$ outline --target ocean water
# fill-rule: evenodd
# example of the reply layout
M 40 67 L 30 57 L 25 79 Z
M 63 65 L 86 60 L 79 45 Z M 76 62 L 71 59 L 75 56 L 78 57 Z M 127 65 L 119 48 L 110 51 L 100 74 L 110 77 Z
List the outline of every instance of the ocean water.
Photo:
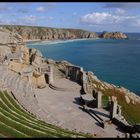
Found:
M 50 42 L 43 42 L 27 43 L 28 48 L 35 48 L 39 49 L 46 58 L 51 58 L 55 60 L 66 60 L 76 65 L 81 66 L 87 71 L 91 71 L 100 79 L 107 82 L 114 84 L 118 86 L 122 86 L 129 89 L 129 90 L 134 92 L 138 95 L 140 96 L 140 34 L 136 33 L 127 33 L 127 34 L 129 38 L 128 40 L 98 39 L 97 40 L 93 39 L 87 39 L 72 41 L 74 40 L 66 41 L 60 41 L 52 43 Z

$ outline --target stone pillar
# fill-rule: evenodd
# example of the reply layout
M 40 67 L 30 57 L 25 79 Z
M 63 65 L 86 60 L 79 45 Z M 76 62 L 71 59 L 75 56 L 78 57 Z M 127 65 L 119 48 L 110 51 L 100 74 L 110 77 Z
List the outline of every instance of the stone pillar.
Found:
M 110 119 L 112 119 L 117 116 L 117 107 L 118 105 L 116 97 L 112 96 L 111 104 L 110 113 Z
M 85 93 L 89 92 L 87 90 L 87 76 L 85 72 L 83 72 L 83 80 L 82 78 L 83 82 L 83 89 Z
M 49 84 L 53 83 L 53 69 L 50 65 L 50 69 L 49 80 Z
M 80 71 L 83 72 L 83 67 L 80 67 Z
M 66 76 L 66 78 L 68 78 L 69 70 L 69 68 L 67 67 L 65 72 Z
M 102 106 L 102 93 L 99 91 L 98 90 L 96 98 L 97 108 L 101 108 Z
M 79 72 L 81 70 L 75 69 L 75 81 L 78 82 L 78 78 Z
M 118 105 L 118 114 L 121 118 L 122 115 L 121 114 L 121 107 L 122 106 Z

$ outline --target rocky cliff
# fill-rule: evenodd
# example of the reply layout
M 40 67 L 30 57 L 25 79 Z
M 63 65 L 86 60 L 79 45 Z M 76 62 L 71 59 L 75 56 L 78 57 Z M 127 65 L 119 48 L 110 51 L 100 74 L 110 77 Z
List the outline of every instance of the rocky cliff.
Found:
M 110 39 L 127 39 L 128 38 L 127 35 L 121 32 L 103 32 L 100 36 L 101 38 Z
M 105 38 L 123 39 L 126 39 L 127 37 L 126 35 L 120 32 L 108 33 L 102 33 L 102 35 L 100 36 L 96 33 L 95 32 L 91 32 L 79 29 L 62 29 L 46 27 L 30 26 L 25 26 L 7 25 L 1 25 L 0 27 L 7 29 L 13 32 L 17 33 L 22 36 L 22 37 L 24 41 L 33 40 L 62 40 L 73 39 L 90 38 L 100 38 L 98 37 Z
M 41 27 L 22 26 L 9 26 L 3 25 L 5 26 L 0 26 L 7 29 L 13 32 L 15 32 L 19 34 L 23 37 L 24 40 L 63 40 L 68 39 L 85 38 L 98 38 L 98 34 L 94 32 L 90 32 L 78 29 L 59 29 L 55 28 Z

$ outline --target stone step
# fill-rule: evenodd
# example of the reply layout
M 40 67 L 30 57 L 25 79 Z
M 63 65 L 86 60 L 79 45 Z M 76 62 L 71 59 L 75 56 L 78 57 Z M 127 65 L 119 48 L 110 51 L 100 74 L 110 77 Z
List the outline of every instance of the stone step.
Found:
M 7 85 L 11 90 L 11 82 L 14 76 L 10 74 L 8 75 L 10 75 L 7 79 Z
M 2 88 L 4 85 L 4 79 L 7 74 L 6 72 L 2 72 L 1 74 L 0 72 L 0 87 Z
M 23 83 L 24 95 L 24 96 L 28 96 L 29 95 L 28 86 L 27 88 L 28 84 L 24 82 Z
M 25 90 L 26 94 L 30 94 L 32 92 L 31 89 L 30 85 L 28 84 L 26 84 L 26 92 Z
M 66 91 L 66 89 L 58 87 L 54 86 L 56 85 L 50 84 L 49 87 L 55 90 L 60 91 Z
M 8 67 L 4 65 L 0 65 L 0 71 L 5 71 L 9 68 Z
M 10 77 L 8 84 L 12 91 L 13 90 L 15 89 L 15 84 L 18 77 L 14 75 L 11 75 L 11 79 Z M 17 82 L 17 84 L 18 84 L 18 83 Z
M 23 96 L 24 90 L 23 81 L 20 79 L 18 86 L 17 84 L 17 89 L 18 93 L 21 93 L 19 94 Z
M 14 72 L 10 70 L 1 70 L 0 73 L 0 85 L 4 85 L 8 87 L 12 92 L 13 90 L 13 93 L 17 101 L 27 109 L 25 110 L 27 110 L 33 113 L 34 114 L 36 114 L 36 116 L 40 116 L 40 115 L 44 117 L 42 118 L 45 118 L 47 114 L 42 112 L 43 111 L 39 111 L 40 107 L 38 106 L 34 97 L 34 93 L 32 92 L 31 85 L 30 86 L 29 82 L 23 81 L 19 75 Z M 26 97 L 27 96 L 24 97 L 25 94 L 29 95 L 29 98 L 28 96 Z M 51 120 L 51 117 L 50 118 Z
M 8 73 L 7 71 L 3 71 L 3 73 L 2 71 L 0 75 L 1 81 L 2 82 L 4 82 L 4 79 Z
M 16 83 L 12 82 L 12 87 L 14 91 L 18 91 L 17 90 L 20 80 L 19 76 L 18 78 L 17 76 L 15 82 Z
M 8 72 L 6 76 L 5 74 L 5 77 L 3 79 L 3 85 L 6 87 L 8 87 L 8 84 L 7 83 L 10 77 L 10 73 Z
M 73 92 L 77 91 L 75 89 L 65 88 L 59 87 L 52 84 L 48 84 L 50 85 L 48 86 L 54 90 L 61 91 Z

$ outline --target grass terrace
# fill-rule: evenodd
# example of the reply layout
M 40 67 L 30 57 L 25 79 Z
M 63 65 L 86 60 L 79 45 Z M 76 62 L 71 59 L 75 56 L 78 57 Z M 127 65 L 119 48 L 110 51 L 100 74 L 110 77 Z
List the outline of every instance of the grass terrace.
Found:
M 66 130 L 61 128 L 47 123 L 38 119 L 34 116 L 28 112 L 23 109 L 15 100 L 12 96 L 12 93 L 11 95 L 6 91 L 0 91 L 0 139 L 1 137 L 16 138 L 30 138 L 49 137 L 57 137 L 55 138 L 64 137 L 69 137 L 74 138 L 79 137 L 83 138 L 92 137 L 92 136 L 88 134 L 78 133 L 72 131 Z

